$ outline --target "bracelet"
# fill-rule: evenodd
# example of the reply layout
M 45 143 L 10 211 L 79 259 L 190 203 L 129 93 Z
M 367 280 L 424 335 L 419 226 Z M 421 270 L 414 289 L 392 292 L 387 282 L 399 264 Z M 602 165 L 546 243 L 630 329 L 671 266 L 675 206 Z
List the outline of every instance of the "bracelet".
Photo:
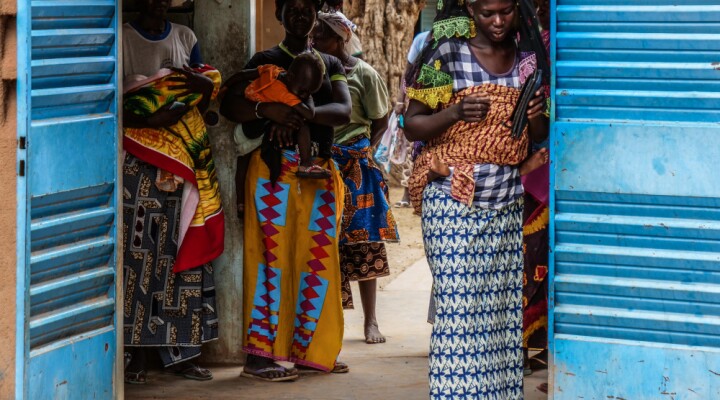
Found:
M 262 118 L 259 114 L 258 109 L 259 105 L 263 102 L 257 102 L 255 108 L 255 115 L 257 119 L 262 119 Z

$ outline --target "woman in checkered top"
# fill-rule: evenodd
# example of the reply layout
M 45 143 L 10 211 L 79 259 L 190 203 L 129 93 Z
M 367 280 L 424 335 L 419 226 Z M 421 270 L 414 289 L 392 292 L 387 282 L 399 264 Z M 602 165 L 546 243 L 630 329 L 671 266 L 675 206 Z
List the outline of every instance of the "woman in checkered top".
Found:
M 433 36 L 408 80 L 408 95 L 411 99 L 405 118 L 405 131 L 409 140 L 427 142 L 415 164 L 409 187 L 414 208 L 422 214 L 422 226 L 426 253 L 433 276 L 437 312 L 431 339 L 430 362 L 430 394 L 432 399 L 522 399 L 523 366 L 522 345 L 522 234 L 523 192 L 518 165 L 527 157 L 530 141 L 541 142 L 548 134 L 548 118 L 544 115 L 545 99 L 542 91 L 536 92 L 527 107 L 528 126 L 517 139 L 511 133 L 510 121 L 523 83 L 535 71 L 538 58 L 525 44 L 515 28 L 522 17 L 515 2 L 510 0 L 447 0 L 431 31 Z M 430 173 L 431 165 L 448 165 L 448 177 Z

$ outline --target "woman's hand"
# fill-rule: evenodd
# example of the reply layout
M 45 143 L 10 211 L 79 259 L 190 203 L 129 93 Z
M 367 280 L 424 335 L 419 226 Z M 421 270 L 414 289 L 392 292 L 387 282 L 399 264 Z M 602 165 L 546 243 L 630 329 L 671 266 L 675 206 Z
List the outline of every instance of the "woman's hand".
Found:
M 283 148 L 289 146 L 295 145 L 295 133 L 297 130 L 282 124 L 274 123 L 270 126 L 269 135 L 269 141 L 275 143 L 278 148 Z
M 527 112 L 528 120 L 528 131 L 531 139 L 537 143 L 541 142 L 548 137 L 549 129 L 549 119 L 544 114 L 546 105 L 546 101 L 543 89 L 541 89 L 535 92 L 535 96 L 528 104 L 528 108 Z
M 543 88 L 534 93 L 535 95 L 528 104 L 527 114 L 528 120 L 532 120 L 544 115 L 546 101 Z
M 180 107 L 171 109 L 172 104 L 167 104 L 160 108 L 146 119 L 147 125 L 152 128 L 159 128 L 172 126 L 179 122 L 182 117 L 188 112 L 190 108 L 187 104 Z
M 269 119 L 277 124 L 285 126 L 294 130 L 298 130 L 304 122 L 302 117 L 290 106 L 280 103 L 260 103 L 257 109 L 259 114 L 263 117 Z
M 173 90 L 183 90 L 183 92 L 175 96 L 178 97 L 183 97 L 193 93 L 200 94 L 204 96 L 209 96 L 212 94 L 214 87 L 212 80 L 204 75 L 192 71 L 189 67 L 185 66 L 183 69 L 177 68 L 170 68 L 175 72 L 182 75 L 182 76 L 168 78 L 169 81 L 178 83 L 179 84 L 168 87 Z
M 457 114 L 457 120 L 467 122 L 482 122 L 486 117 L 490 108 L 490 97 L 484 93 L 476 93 L 464 97 L 456 106 Z

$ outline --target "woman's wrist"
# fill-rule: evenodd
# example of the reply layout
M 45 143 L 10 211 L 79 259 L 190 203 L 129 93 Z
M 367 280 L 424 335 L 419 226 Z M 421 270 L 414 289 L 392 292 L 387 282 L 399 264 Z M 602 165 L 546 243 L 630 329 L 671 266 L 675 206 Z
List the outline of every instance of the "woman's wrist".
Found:
M 460 114 L 461 107 L 461 103 L 457 103 L 446 109 L 450 112 L 450 117 L 452 121 L 452 124 L 454 124 L 461 121 L 462 118 Z

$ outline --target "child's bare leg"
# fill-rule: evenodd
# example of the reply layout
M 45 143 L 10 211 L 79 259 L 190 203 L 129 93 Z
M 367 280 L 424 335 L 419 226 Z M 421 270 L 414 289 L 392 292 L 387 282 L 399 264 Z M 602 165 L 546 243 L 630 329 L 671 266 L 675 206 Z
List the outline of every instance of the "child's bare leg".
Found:
M 519 171 L 521 176 L 526 175 L 538 168 L 547 163 L 549 158 L 549 153 L 547 148 L 542 148 L 534 153 L 520 164 Z
M 300 166 L 307 168 L 313 165 L 312 161 L 311 148 L 312 148 L 310 136 L 310 131 L 307 125 L 303 125 L 297 132 L 296 139 L 298 144 L 298 148 L 300 157 Z
M 434 155 L 433 155 L 431 159 L 430 166 L 430 170 L 428 173 L 428 181 L 433 181 L 441 177 L 445 177 L 449 176 L 451 171 L 447 165 Z
M 303 125 L 297 132 L 296 138 L 298 145 L 298 150 L 300 157 L 297 176 L 304 178 L 319 179 L 325 179 L 331 176 L 330 171 L 313 163 L 311 151 L 312 151 L 312 147 L 310 135 L 310 131 L 307 125 Z

